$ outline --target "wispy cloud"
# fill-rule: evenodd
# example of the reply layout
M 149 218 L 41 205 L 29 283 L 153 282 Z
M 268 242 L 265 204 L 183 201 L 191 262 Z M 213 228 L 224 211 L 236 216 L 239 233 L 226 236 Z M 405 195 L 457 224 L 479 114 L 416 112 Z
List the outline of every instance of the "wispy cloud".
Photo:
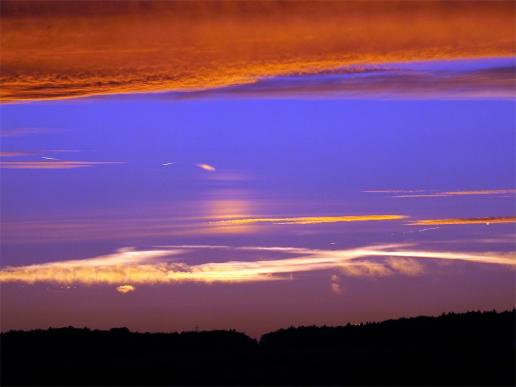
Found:
M 0 137 L 17 137 L 35 134 L 42 134 L 51 133 L 56 131 L 55 129 L 39 128 L 14 128 L 10 129 L 0 129 Z
M 64 261 L 22 266 L 11 266 L 0 268 L 0 283 L 12 282 L 33 283 L 41 282 L 63 284 L 108 284 L 122 286 L 122 289 L 139 284 L 168 284 L 181 282 L 224 283 L 254 282 L 292 279 L 292 274 L 326 270 L 339 270 L 343 275 L 360 276 L 383 276 L 395 273 L 410 275 L 421 274 L 422 266 L 414 260 L 435 260 L 458 261 L 473 263 L 516 266 L 516 256 L 512 254 L 475 253 L 446 251 L 430 251 L 409 249 L 412 245 L 397 245 L 376 245 L 344 250 L 327 250 L 291 247 L 241 247 L 219 246 L 170 246 L 152 250 L 144 250 L 138 251 L 123 249 L 110 255 L 81 260 Z M 193 250 L 206 250 L 222 248 L 235 255 L 244 250 L 257 252 L 256 256 L 262 257 L 264 253 L 275 254 L 276 258 L 250 260 L 246 261 L 232 260 L 221 262 L 211 262 L 192 265 L 180 261 L 179 258 L 186 255 Z
M 339 295 L 343 294 L 344 290 L 342 286 L 340 277 L 338 275 L 334 274 L 332 274 L 330 278 L 330 289 L 332 293 Z
M 378 189 L 374 190 L 365 190 L 360 192 L 369 193 L 411 193 L 424 192 L 424 190 L 420 190 L 414 189 L 416 190 L 406 189 Z
M 396 258 L 392 257 L 387 259 L 387 265 L 391 268 L 396 272 L 412 276 L 415 276 L 423 273 L 424 270 L 422 265 L 414 259 L 402 258 Z
M 409 223 L 409 225 L 419 226 L 424 225 L 457 225 L 480 224 L 488 225 L 491 224 L 516 223 L 516 216 L 502 216 L 500 217 L 490 217 L 468 218 L 460 218 L 438 219 L 425 219 L 419 220 Z
M 238 225 L 262 223 L 283 224 L 283 225 L 290 224 L 294 224 L 303 225 L 310 224 L 333 223 L 348 222 L 381 221 L 400 220 L 408 218 L 404 215 L 393 215 L 389 214 L 387 215 L 368 215 L 346 216 L 324 216 L 302 217 L 282 217 L 260 218 L 251 218 L 231 219 L 213 222 L 213 224 L 228 225 Z
M 459 191 L 450 191 L 442 192 L 442 194 L 452 196 L 457 196 L 480 195 L 499 195 L 512 194 L 516 194 L 516 189 L 497 189 L 495 190 L 481 190 Z
M 123 164 L 123 162 L 115 161 L 66 161 L 56 160 L 48 158 L 46 161 L 0 161 L 0 169 L 47 169 L 45 170 L 54 169 L 68 169 L 85 168 L 102 165 L 117 164 Z
M 448 191 L 426 190 L 375 190 L 361 191 L 365 193 L 384 193 L 401 194 L 392 196 L 396 198 L 430 198 L 449 197 L 472 196 L 491 196 L 495 197 L 504 196 L 516 195 L 516 189 L 510 188 L 504 189 L 488 189 L 466 190 Z
M 20 157 L 30 155 L 30 153 L 22 152 L 10 152 L 4 151 L 6 152 L 0 151 L 0 158 L 15 157 Z

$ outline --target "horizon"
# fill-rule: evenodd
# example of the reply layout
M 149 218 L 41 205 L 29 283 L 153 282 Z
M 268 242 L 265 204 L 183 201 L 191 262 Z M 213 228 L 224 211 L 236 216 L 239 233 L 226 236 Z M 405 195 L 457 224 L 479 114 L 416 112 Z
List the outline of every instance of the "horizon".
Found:
M 259 336 L 253 336 L 246 333 L 231 328 L 212 330 L 205 330 L 200 327 L 196 327 L 192 330 L 174 331 L 135 331 L 123 326 L 113 327 L 105 329 L 92 328 L 86 326 L 82 327 L 74 326 L 51 326 L 44 328 L 40 328 L 28 330 L 18 330 L 0 331 L 0 333 L 19 332 L 30 332 L 68 329 L 79 330 L 87 330 L 93 332 L 105 332 L 125 330 L 129 333 L 144 334 L 182 334 L 199 333 L 232 332 L 244 335 L 259 342 L 267 334 L 279 332 L 287 330 L 294 330 L 308 328 L 344 328 L 350 326 L 365 326 L 385 323 L 395 321 L 400 321 L 423 318 L 436 318 L 459 315 L 480 314 L 496 314 L 515 313 L 516 307 L 511 310 L 473 310 L 462 312 L 446 312 L 436 315 L 427 315 L 405 316 L 376 321 L 365 321 L 357 323 L 348 322 L 337 325 L 296 325 L 281 328 L 263 333 Z

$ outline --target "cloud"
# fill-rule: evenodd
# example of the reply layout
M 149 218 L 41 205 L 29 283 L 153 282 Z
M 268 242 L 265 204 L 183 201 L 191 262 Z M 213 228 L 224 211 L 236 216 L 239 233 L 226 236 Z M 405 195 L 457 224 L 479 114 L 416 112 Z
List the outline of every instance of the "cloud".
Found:
M 340 278 L 336 274 L 332 274 L 330 278 L 330 288 L 331 292 L 336 294 L 339 295 L 343 294 L 343 287 L 342 287 Z
M 512 194 L 516 194 L 516 189 L 499 189 L 495 190 L 483 190 L 461 191 L 451 191 L 443 192 L 442 194 L 451 196 L 484 195 L 499 195 Z
M 424 190 L 420 190 L 398 189 L 379 189 L 375 190 L 365 190 L 360 192 L 367 193 L 407 193 L 420 192 L 424 192 Z
M 29 153 L 21 152 L 4 152 L 0 151 L 0 158 L 13 157 L 18 157 L 30 155 Z
M 397 258 L 391 258 L 393 257 L 387 259 L 388 265 L 396 272 L 412 276 L 420 275 L 423 271 L 423 267 L 420 263 L 413 259 Z
M 420 273 L 422 269 L 414 260 L 434 260 L 457 261 L 482 264 L 516 266 L 516 255 L 512 253 L 478 253 L 443 251 L 410 250 L 411 245 L 376 245 L 344 250 L 327 250 L 291 247 L 252 247 L 208 246 L 170 246 L 152 250 L 137 250 L 122 249 L 110 255 L 80 260 L 63 261 L 21 266 L 8 266 L 0 269 L 0 283 L 14 282 L 29 283 L 84 284 L 88 285 L 105 284 L 120 286 L 140 284 L 170 284 L 186 282 L 213 283 L 233 283 L 290 280 L 293 274 L 327 270 L 338 270 L 344 274 L 352 276 L 375 276 L 380 277 L 395 273 L 407 275 L 415 275 Z M 179 261 L 183 257 L 194 251 L 200 251 L 217 248 L 224 249 L 233 254 L 238 254 L 243 251 L 256 252 L 256 259 L 247 261 L 231 260 L 220 262 L 209 262 L 191 265 Z M 274 256 L 269 259 L 262 259 L 265 253 Z
M 304 225 L 309 224 L 331 223 L 350 222 L 375 221 L 385 221 L 406 219 L 407 217 L 403 215 L 360 215 L 356 216 L 325 216 L 303 217 L 282 217 L 260 218 L 252 218 L 232 219 L 213 222 L 213 224 L 228 225 L 238 225 L 264 223 L 281 224 L 283 225 L 290 224 Z
M 45 161 L 0 161 L 0 169 L 71 169 L 93 167 L 93 166 L 113 164 L 121 164 L 124 162 L 106 161 L 71 161 L 51 160 L 49 159 Z
M 7 102 L 140 92 L 193 90 L 252 83 L 262 78 L 287 75 L 314 74 L 348 65 L 439 59 L 472 58 L 514 55 L 513 2 L 410 2 L 398 0 L 383 2 L 344 1 L 330 2 L 147 2 L 144 8 L 132 1 L 114 2 L 107 6 L 94 2 L 61 2 L 42 0 L 35 9 L 30 2 L 2 1 L 1 69 L 1 100 Z M 408 80 L 405 76 L 387 80 L 393 85 Z M 385 80 L 373 80 L 375 88 L 385 88 Z M 468 81 L 452 78 L 452 85 L 467 85 Z M 482 85 L 484 75 L 477 74 L 476 85 Z M 424 80 L 417 80 L 417 87 L 424 92 Z M 409 32 L 406 27 L 407 20 L 412 20 Z M 487 84 L 494 78 L 495 74 L 489 74 Z M 437 86 L 444 86 L 442 78 Z
M 516 195 L 516 189 L 482 189 L 480 190 L 449 191 L 427 192 L 426 193 L 418 194 L 397 195 L 392 197 L 401 198 L 423 198 L 446 197 L 475 196 L 499 196 Z
M 197 168 L 198 167 L 203 170 L 208 172 L 212 172 L 216 171 L 216 168 L 213 166 L 209 164 L 203 163 L 199 163 L 201 164 L 197 164 Z
M 201 198 L 188 200 L 179 208 L 165 204 L 145 206 L 146 210 L 142 212 L 130 210 L 126 215 L 111 210 L 97 214 L 49 218 L 35 218 L 11 221 L 3 220 L 0 224 L 2 244 L 24 244 L 57 241 L 62 241 L 74 242 L 88 240 L 126 240 L 130 238 L 196 236 L 202 235 L 250 233 L 255 227 L 251 225 L 223 225 L 210 223 L 217 220 L 250 217 L 252 213 L 258 211 L 261 205 L 258 199 L 238 190 L 230 189 L 218 189 L 205 195 Z
M 119 293 L 126 294 L 135 291 L 136 289 L 134 286 L 130 285 L 123 285 L 116 287 L 116 291 L 118 291 Z
M 496 61 L 491 68 L 479 70 L 464 69 L 463 61 L 447 61 L 447 69 L 430 69 L 406 68 L 409 63 L 387 64 L 380 69 L 373 66 L 361 68 L 357 71 L 352 66 L 326 72 L 291 76 L 267 77 L 248 84 L 190 92 L 170 93 L 171 97 L 181 98 L 234 97 L 277 97 L 281 98 L 304 97 L 359 98 L 367 97 L 386 98 L 397 98 L 482 99 L 514 99 L 516 95 L 514 87 L 516 68 L 513 58 L 501 59 L 504 67 L 497 67 Z M 486 62 L 480 59 L 472 62 Z M 429 61 L 428 66 L 433 64 Z
M 35 134 L 43 134 L 55 132 L 55 130 L 43 128 L 16 128 L 12 129 L 1 129 L 0 132 L 0 137 L 17 137 Z M 1 97 L 0 100 L 1 102 Z
M 460 218 L 438 219 L 428 219 L 418 220 L 408 224 L 413 226 L 428 225 L 455 225 L 478 224 L 482 224 L 486 225 L 493 224 L 512 223 L 516 223 L 516 217 L 512 216 L 504 216 L 502 217 L 491 217 L 469 218 Z
M 362 261 L 364 262 L 348 263 L 344 264 L 339 267 L 340 271 L 348 276 L 355 277 L 381 277 L 393 274 L 393 272 L 388 267 L 381 263 L 366 261 Z

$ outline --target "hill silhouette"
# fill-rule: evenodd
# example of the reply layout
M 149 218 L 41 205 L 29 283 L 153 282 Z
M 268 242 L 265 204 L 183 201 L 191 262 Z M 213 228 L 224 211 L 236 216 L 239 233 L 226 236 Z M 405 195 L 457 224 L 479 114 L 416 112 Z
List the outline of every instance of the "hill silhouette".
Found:
M 1 334 L 1 385 L 292 385 L 515 385 L 515 326 L 516 310 L 504 312 L 471 312 L 460 314 L 445 314 L 438 317 L 419 317 L 336 327 L 303 327 L 283 329 L 265 335 L 258 341 L 236 331 L 209 331 L 174 333 L 134 333 L 125 328 L 117 328 L 106 331 L 72 328 L 25 331 L 11 331 Z

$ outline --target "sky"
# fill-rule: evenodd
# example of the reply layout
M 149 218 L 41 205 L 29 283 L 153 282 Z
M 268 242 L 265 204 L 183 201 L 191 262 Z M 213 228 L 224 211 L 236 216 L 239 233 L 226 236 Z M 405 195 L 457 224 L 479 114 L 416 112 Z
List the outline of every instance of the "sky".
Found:
M 100 9 L 98 3 L 18 2 L 2 2 L 2 90 L 0 110 L 0 238 L 1 330 L 74 326 L 104 329 L 122 325 L 137 331 L 170 331 L 200 329 L 236 329 L 254 336 L 283 327 L 303 325 L 333 325 L 466 310 L 505 310 L 515 307 L 515 275 L 516 170 L 514 16 L 512 2 L 329 2 L 317 7 L 311 2 L 234 2 L 210 3 L 114 2 Z M 411 33 L 406 32 L 407 14 L 414 15 Z M 268 8 L 269 18 L 256 11 Z

